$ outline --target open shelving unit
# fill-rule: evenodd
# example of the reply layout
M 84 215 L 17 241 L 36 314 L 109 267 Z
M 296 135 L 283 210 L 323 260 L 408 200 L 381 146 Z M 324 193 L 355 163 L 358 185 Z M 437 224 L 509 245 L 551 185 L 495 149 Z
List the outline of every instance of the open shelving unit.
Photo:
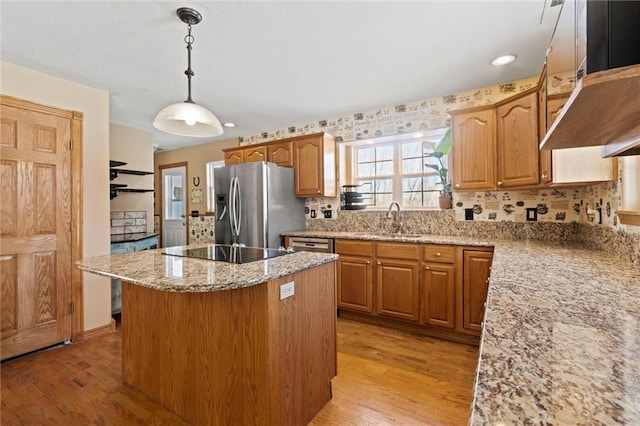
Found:
M 140 176 L 153 174 L 153 172 L 124 169 L 117 168 L 128 164 L 125 162 L 110 160 L 110 180 L 114 180 L 121 174 L 136 175 Z M 110 199 L 116 198 L 119 192 L 141 193 L 152 192 L 155 190 L 151 189 L 128 188 L 127 184 L 110 183 Z

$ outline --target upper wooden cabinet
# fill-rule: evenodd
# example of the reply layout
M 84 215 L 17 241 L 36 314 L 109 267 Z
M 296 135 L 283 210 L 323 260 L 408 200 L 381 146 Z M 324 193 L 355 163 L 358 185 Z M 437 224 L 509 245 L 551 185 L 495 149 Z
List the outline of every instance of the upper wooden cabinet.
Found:
M 225 154 L 225 165 L 239 164 L 244 162 L 261 161 L 269 161 L 281 166 L 294 168 L 295 186 L 295 196 L 302 197 L 320 196 L 333 197 L 337 196 L 336 143 L 335 137 L 322 132 L 313 134 L 305 135 L 259 144 L 250 145 L 245 147 L 224 150 Z
M 227 166 L 231 165 L 240 164 L 244 162 L 243 150 L 241 147 L 240 149 L 236 149 L 230 150 L 225 151 L 225 165 Z
M 495 167 L 495 141 L 496 137 L 495 110 L 492 106 L 488 108 L 474 108 L 473 110 L 453 111 L 449 113 L 452 117 L 453 190 L 486 190 L 495 189 L 496 176 Z
M 253 147 L 252 146 L 243 149 L 243 158 L 245 163 L 254 162 L 267 161 L 267 148 L 264 146 L 259 146 Z
M 499 106 L 496 111 L 497 123 L 497 142 L 498 166 L 497 171 L 498 179 L 496 183 L 498 188 L 507 188 L 530 185 L 535 185 L 539 183 L 538 113 L 538 100 L 536 91 L 525 96 L 520 97 Z
M 272 162 L 280 166 L 287 167 L 293 167 L 292 142 L 282 142 L 280 143 L 275 143 L 267 145 L 267 161 Z
M 295 190 L 296 196 L 318 196 L 335 197 L 337 193 L 336 170 L 336 145 L 334 136 L 323 133 L 301 136 L 293 140 L 293 161 L 295 173 Z

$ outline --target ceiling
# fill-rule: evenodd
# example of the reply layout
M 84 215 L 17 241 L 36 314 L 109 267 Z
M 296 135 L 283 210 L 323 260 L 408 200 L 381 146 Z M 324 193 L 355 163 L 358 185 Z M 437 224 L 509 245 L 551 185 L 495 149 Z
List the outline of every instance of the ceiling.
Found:
M 166 150 L 263 132 L 378 108 L 534 76 L 540 72 L 560 7 L 550 8 L 550 0 L 490 1 L 360 2 L 310 1 L 285 2 L 61 1 L 0 1 L 1 59 L 110 92 L 110 122 L 152 131 L 154 144 Z M 193 27 L 194 42 L 192 56 L 194 101 L 214 112 L 221 122 L 231 121 L 238 126 L 215 138 L 186 138 L 163 134 L 152 127 L 153 118 L 164 106 L 187 99 L 185 26 L 175 14 L 177 7 L 193 7 L 203 15 L 203 21 Z M 488 63 L 493 57 L 508 53 L 517 54 L 518 60 L 504 67 L 493 67 Z

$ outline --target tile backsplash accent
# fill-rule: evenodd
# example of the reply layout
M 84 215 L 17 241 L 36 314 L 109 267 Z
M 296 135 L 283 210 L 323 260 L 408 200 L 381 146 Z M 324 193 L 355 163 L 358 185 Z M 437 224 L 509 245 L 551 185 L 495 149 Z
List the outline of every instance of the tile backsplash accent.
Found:
M 139 233 L 147 231 L 147 224 L 146 211 L 111 211 L 110 218 L 111 218 L 110 222 L 110 235 L 119 234 Z
M 193 217 L 189 216 L 189 231 L 188 244 L 198 244 L 215 243 L 215 221 L 214 223 L 215 216 L 211 215 L 212 216 L 205 216 Z

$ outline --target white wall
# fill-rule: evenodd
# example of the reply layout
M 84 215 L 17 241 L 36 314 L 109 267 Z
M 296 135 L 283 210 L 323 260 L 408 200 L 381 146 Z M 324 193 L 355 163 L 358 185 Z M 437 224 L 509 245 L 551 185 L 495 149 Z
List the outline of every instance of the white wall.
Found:
M 63 109 L 78 111 L 84 113 L 83 134 L 83 241 L 84 257 L 110 254 L 109 218 L 110 220 L 108 163 L 109 159 L 109 93 L 6 62 L 0 62 L 0 93 L 22 99 Z M 111 320 L 110 297 L 110 279 L 93 274 L 84 273 L 84 329 L 88 330 L 109 324 Z
M 152 137 L 151 132 L 117 124 L 110 123 L 110 160 L 123 161 L 128 163 L 120 168 L 133 170 L 154 172 L 154 161 Z M 110 203 L 110 211 L 147 211 L 147 232 L 153 232 L 153 213 L 154 203 L 153 192 L 139 193 L 120 192 Z M 121 174 L 114 183 L 127 184 L 129 188 L 146 189 L 154 189 L 154 180 L 153 175 L 146 175 L 142 176 Z

